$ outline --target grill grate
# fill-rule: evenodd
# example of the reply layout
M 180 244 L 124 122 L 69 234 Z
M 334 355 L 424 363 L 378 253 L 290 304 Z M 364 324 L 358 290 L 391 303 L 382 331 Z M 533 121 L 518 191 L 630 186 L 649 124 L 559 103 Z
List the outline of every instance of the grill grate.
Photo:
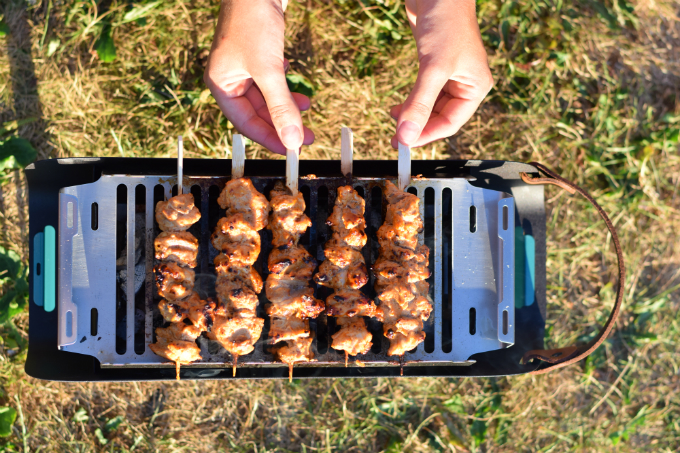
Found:
M 171 367 L 147 348 L 154 340 L 154 329 L 162 324 L 153 278 L 153 240 L 160 232 L 154 220 L 155 203 L 176 193 L 176 176 L 105 176 L 93 183 L 63 188 L 60 195 L 59 256 L 59 320 L 58 341 L 60 349 L 95 356 L 103 367 Z M 421 238 L 430 249 L 430 295 L 435 308 L 425 325 L 426 341 L 403 357 L 410 364 L 471 364 L 469 357 L 476 353 L 504 348 L 514 344 L 514 199 L 504 193 L 472 186 L 465 178 L 414 179 L 408 189 L 420 198 L 424 227 Z M 210 235 L 223 212 L 216 203 L 217 197 L 229 177 L 184 177 L 183 190 L 192 192 L 203 217 L 189 231 L 200 240 L 196 287 L 203 298 L 214 294 L 214 258 L 218 253 L 210 243 Z M 300 241 L 320 263 L 324 259 L 323 246 L 331 234 L 325 222 L 334 205 L 337 187 L 347 184 L 345 177 L 301 179 L 299 184 L 312 225 Z M 381 188 L 384 179 L 355 178 L 352 186 L 365 198 L 368 241 L 363 251 L 368 266 L 377 260 L 378 246 L 375 234 L 382 222 L 386 205 Z M 335 327 L 335 319 L 323 315 L 309 323 L 315 334 L 314 345 L 317 361 L 295 366 L 344 366 L 344 354 L 329 348 Z M 387 357 L 388 340 L 383 336 L 381 323 L 369 318 L 367 325 L 373 334 L 373 347 L 369 353 L 356 357 L 367 366 L 399 365 L 395 357 Z M 265 318 L 265 328 L 254 352 L 239 359 L 239 367 L 286 366 L 273 361 L 267 340 L 269 320 L 264 311 L 266 300 L 263 292 L 260 296 L 259 316 Z M 199 339 L 204 361 L 195 365 L 203 367 L 231 367 L 231 357 L 215 342 Z M 255 267 L 266 280 L 271 231 L 262 230 L 262 250 Z M 280 178 L 252 177 L 255 188 L 266 194 Z M 371 298 L 375 297 L 372 278 L 362 290 Z M 325 300 L 331 290 L 319 286 L 316 296 Z

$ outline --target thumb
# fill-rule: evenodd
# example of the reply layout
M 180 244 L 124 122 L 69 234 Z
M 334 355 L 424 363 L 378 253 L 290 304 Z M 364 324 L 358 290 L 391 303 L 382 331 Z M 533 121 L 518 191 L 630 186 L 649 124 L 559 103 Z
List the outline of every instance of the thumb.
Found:
M 301 114 L 297 105 L 292 96 L 287 84 L 282 65 L 275 71 L 268 71 L 266 75 L 255 80 L 266 102 L 273 124 L 280 139 L 284 146 L 288 149 L 299 149 L 303 143 L 303 130 Z
M 397 124 L 397 137 L 398 141 L 406 145 L 411 145 L 417 141 L 429 119 L 439 94 L 451 75 L 429 65 L 421 65 L 416 82 L 413 89 L 401 108 Z

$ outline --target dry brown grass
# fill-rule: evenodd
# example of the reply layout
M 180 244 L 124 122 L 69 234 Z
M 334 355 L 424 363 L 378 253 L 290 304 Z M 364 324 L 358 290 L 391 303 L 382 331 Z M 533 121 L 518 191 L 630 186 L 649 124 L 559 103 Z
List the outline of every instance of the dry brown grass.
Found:
M 680 446 L 679 354 L 680 208 L 680 160 L 677 146 L 667 135 L 680 125 L 680 29 L 677 3 L 643 1 L 627 16 L 621 12 L 629 3 L 520 2 L 516 4 L 491 0 L 477 4 L 497 87 L 473 119 L 453 139 L 420 150 L 424 159 L 457 158 L 539 160 L 584 185 L 612 216 L 621 237 L 629 269 L 625 306 L 613 337 L 586 362 L 546 376 L 464 380 L 430 379 L 315 380 L 292 383 L 264 381 L 103 384 L 47 383 L 28 378 L 23 373 L 22 351 L 5 347 L 0 368 L 3 403 L 22 410 L 4 449 L 19 451 L 258 451 L 676 451 Z M 0 123 L 31 117 L 40 118 L 17 129 L 37 147 L 41 158 L 91 155 L 170 156 L 175 135 L 187 136 L 188 157 L 220 157 L 234 130 L 223 118 L 200 80 L 218 6 L 209 0 L 166 1 L 140 24 L 130 23 L 114 28 L 118 59 L 112 64 L 101 63 L 93 49 L 99 31 L 78 35 L 95 16 L 92 2 L 54 1 L 44 42 L 46 2 L 28 6 L 19 0 L 7 0 L 0 7 L 12 35 L 0 39 Z M 403 99 L 415 77 L 414 44 L 409 40 L 389 42 L 376 38 L 370 17 L 355 1 L 292 3 L 288 15 L 287 50 L 294 72 L 305 75 L 316 87 L 312 110 L 304 116 L 318 141 L 304 150 L 304 158 L 337 159 L 340 125 L 353 127 L 358 154 L 365 159 L 388 159 L 397 156 L 388 146 L 393 126 L 387 108 Z M 613 252 L 595 215 L 581 199 L 548 190 L 549 346 L 587 339 L 604 320 L 615 291 L 600 284 L 613 278 Z M 25 178 L 18 173 L 2 189 L 2 243 L 26 255 Z M 127 4 L 117 0 L 100 3 L 99 14 L 119 19 Z M 372 75 L 361 76 L 357 63 L 363 51 L 377 57 Z M 101 442 L 96 433 L 119 414 L 125 421 Z M 495 41 L 504 20 L 511 21 L 508 43 Z M 249 158 L 272 158 L 264 149 L 250 145 Z M 62 44 L 52 56 L 47 56 L 48 43 L 57 38 Z M 26 314 L 15 319 L 21 333 L 27 328 Z M 596 9 L 600 3 L 612 19 Z

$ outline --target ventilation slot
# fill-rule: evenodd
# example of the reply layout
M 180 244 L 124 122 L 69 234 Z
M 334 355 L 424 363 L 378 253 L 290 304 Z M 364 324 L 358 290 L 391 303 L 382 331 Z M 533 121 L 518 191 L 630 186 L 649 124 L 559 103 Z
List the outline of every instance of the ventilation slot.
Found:
M 98 333 L 98 311 L 95 307 L 91 309 L 90 330 L 90 335 L 95 337 Z
M 442 351 L 449 354 L 452 350 L 452 249 L 452 190 L 446 187 L 442 192 L 442 214 L 441 218 L 442 226 L 441 269 L 442 295 Z
M 135 191 L 135 220 L 134 218 L 135 252 L 134 266 L 131 272 L 134 279 L 134 313 L 132 317 L 134 320 L 134 352 L 141 355 L 145 349 L 145 342 L 146 292 L 143 290 L 146 273 L 145 253 L 146 249 L 146 187 L 140 184 L 136 186 Z
M 503 207 L 502 213 L 503 221 L 503 230 L 508 230 L 509 222 L 509 210 L 507 205 Z
M 469 329 L 470 335 L 475 335 L 476 333 L 476 309 L 474 308 L 470 308 L 469 313 Z
M 329 195 L 329 188 L 322 186 L 318 188 L 317 197 L 317 210 L 316 215 L 317 233 L 317 245 L 316 250 L 311 251 L 312 255 L 316 252 L 315 257 L 320 262 L 324 260 L 323 247 L 326 241 L 330 239 L 331 235 L 331 231 L 326 222 L 330 212 L 331 201 Z M 334 332 L 335 325 L 335 321 L 323 314 L 316 319 L 317 339 L 317 349 L 320 354 L 324 354 L 329 351 L 329 346 L 332 341 L 331 336 Z M 323 286 L 319 286 L 317 292 L 317 297 L 324 301 L 332 293 L 331 289 Z
M 469 225 L 469 229 L 471 233 L 475 233 L 477 230 L 477 215 L 476 208 L 473 204 L 473 206 L 470 206 Z
M 423 218 L 424 229 L 423 233 L 424 239 L 424 244 L 428 247 L 431 252 L 428 266 L 430 275 L 427 281 L 429 285 L 429 298 L 434 301 L 434 278 L 435 268 L 434 270 L 435 255 L 442 252 L 435 249 L 435 192 L 433 188 L 426 188 L 422 202 L 424 203 L 424 220 Z M 433 310 L 429 318 L 424 325 L 424 329 L 426 336 L 424 343 L 424 350 L 428 353 L 433 353 L 435 346 L 435 324 L 438 320 L 436 319 L 436 310 Z
M 126 312 L 127 306 L 126 290 L 122 283 L 120 270 L 126 270 L 127 242 L 126 238 L 127 222 L 127 186 L 122 184 L 117 187 L 116 220 L 116 252 L 117 264 L 116 268 L 117 272 L 116 291 L 116 352 L 119 354 L 125 354 L 126 350 L 127 322 Z
M 503 335 L 507 335 L 508 334 L 509 326 L 509 315 L 507 310 L 504 310 L 503 313 L 503 324 L 502 329 Z
M 383 222 L 383 196 L 381 188 L 376 185 L 370 191 L 370 196 L 366 204 L 366 210 L 365 214 L 366 224 L 367 243 L 366 248 L 368 252 L 364 254 L 366 261 L 368 267 L 377 260 L 379 249 L 379 244 L 377 238 L 377 231 Z M 387 340 L 384 336 L 382 324 L 373 318 L 369 318 L 367 325 L 373 336 L 371 351 L 376 354 L 381 352 L 383 344 L 387 344 Z M 374 288 L 375 280 L 373 272 L 369 272 L 369 282 L 364 287 L 366 295 L 371 299 L 375 299 L 376 294 Z
M 96 203 L 92 203 L 91 208 L 91 229 L 95 231 L 98 229 L 98 203 L 94 202 Z

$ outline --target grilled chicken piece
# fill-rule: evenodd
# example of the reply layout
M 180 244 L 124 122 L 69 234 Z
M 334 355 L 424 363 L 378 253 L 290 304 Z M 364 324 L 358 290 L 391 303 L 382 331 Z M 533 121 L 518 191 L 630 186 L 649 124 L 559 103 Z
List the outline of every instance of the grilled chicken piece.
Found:
M 336 289 L 345 288 L 359 289 L 368 282 L 368 272 L 365 263 L 361 254 L 357 252 L 355 256 L 359 259 L 352 261 L 345 267 L 341 267 L 335 264 L 329 259 L 323 262 L 319 268 L 319 272 L 314 277 L 314 281 L 318 284 Z
M 230 282 L 219 284 L 219 280 L 216 286 L 217 296 L 219 301 L 223 306 L 228 307 L 228 310 L 231 315 L 241 317 L 256 317 L 256 312 L 259 301 L 257 296 L 252 289 L 236 284 L 228 284 L 234 282 Z
M 200 348 L 196 345 L 195 341 L 201 333 L 200 329 L 192 325 L 187 325 L 183 323 L 173 323 L 169 327 L 156 329 L 157 343 L 148 345 L 154 353 L 162 357 L 180 364 L 190 363 L 201 359 L 200 352 Z
M 348 186 L 338 187 L 336 202 L 332 214 L 328 217 L 327 224 L 333 228 L 333 240 L 337 245 L 353 247 L 360 250 L 366 243 L 367 238 L 364 231 L 365 227 L 364 213 L 365 211 L 365 202 L 352 187 Z
M 194 327 L 198 328 L 201 331 L 210 331 L 212 324 L 212 319 L 216 309 L 216 305 L 214 301 L 210 299 L 205 301 L 200 299 L 197 293 L 191 292 L 186 298 L 170 301 L 166 299 L 162 300 L 158 306 L 162 316 L 167 322 L 174 323 L 179 323 L 185 319 L 189 319 Z
M 286 317 L 295 316 L 302 319 L 311 318 L 316 318 L 324 309 L 324 303 L 320 300 L 313 297 L 314 289 L 308 286 L 306 281 L 302 281 L 297 279 L 275 278 L 274 274 L 270 274 L 265 285 L 265 293 L 270 303 L 267 307 L 267 312 L 270 316 L 281 317 Z
M 158 295 L 166 299 L 171 300 L 180 299 L 185 297 L 192 292 L 195 278 L 195 273 L 192 269 L 181 266 L 174 262 L 162 262 L 154 268 L 156 279 L 156 283 L 158 291 Z
M 388 202 L 386 220 L 377 233 L 380 245 L 379 257 L 373 268 L 376 279 L 375 287 L 379 303 L 378 310 L 383 314 L 383 328 L 385 336 L 391 341 L 388 355 L 401 355 L 413 349 L 424 340 L 426 335 L 423 331 L 423 322 L 430 318 L 432 306 L 428 298 L 429 285 L 425 280 L 431 275 L 428 268 L 429 250 L 424 244 L 418 244 L 418 234 L 422 229 L 422 221 L 419 208 L 419 199 L 414 195 L 401 191 L 388 181 L 385 187 L 385 194 Z
M 227 182 L 218 199 L 218 203 L 222 208 L 227 210 L 226 216 L 230 217 L 235 214 L 242 214 L 245 221 L 249 224 L 251 229 L 256 231 L 263 229 L 267 224 L 270 206 L 265 196 L 256 190 L 251 180 L 247 178 L 237 178 Z
M 156 255 L 156 259 L 163 261 L 172 261 L 192 268 L 197 266 L 198 245 L 198 241 L 194 236 L 187 232 L 162 232 L 155 239 L 154 244 Z
M 298 318 L 294 316 L 290 316 L 286 317 L 272 317 L 271 320 L 269 335 L 273 343 L 277 343 L 281 341 L 286 341 L 309 337 L 310 333 L 309 326 L 309 321 Z
M 316 261 L 303 247 L 281 246 L 272 250 L 268 259 L 268 267 L 271 272 L 281 278 L 287 278 L 307 281 L 311 279 L 313 272 L 317 265 Z
M 216 229 L 211 238 L 212 243 L 215 248 L 225 254 L 229 259 L 230 263 L 239 264 L 243 266 L 249 266 L 255 263 L 260 252 L 261 246 L 261 242 L 259 233 L 251 227 L 250 223 L 246 219 L 246 215 L 240 213 L 227 217 L 221 218 L 218 222 Z
M 364 316 L 375 317 L 382 321 L 382 312 L 377 307 L 374 302 L 358 290 L 348 289 L 343 289 L 335 292 L 326 299 L 326 313 L 328 316 L 347 317 L 359 317 Z
M 287 342 L 279 346 L 272 348 L 273 351 L 281 362 L 288 364 L 290 366 L 298 362 L 307 362 L 314 361 L 314 354 L 311 349 L 313 338 L 311 337 L 298 338 Z
M 342 317 L 338 319 L 337 324 L 340 328 L 336 333 L 332 335 L 332 347 L 337 350 L 344 350 L 350 355 L 354 356 L 358 354 L 364 354 L 370 351 L 372 344 L 372 334 L 367 330 L 365 322 L 362 317 L 348 318 Z
M 160 229 L 163 231 L 174 232 L 185 231 L 194 224 L 201 218 L 201 214 L 194 204 L 194 199 L 191 193 L 174 196 L 167 201 L 158 202 L 155 209 L 155 217 Z
M 259 295 L 263 287 L 263 283 L 262 278 L 256 270 L 250 266 L 243 266 L 236 261 L 230 260 L 228 256 L 224 254 L 219 254 L 214 261 L 217 277 L 217 284 L 218 286 L 229 281 L 236 285 L 245 286 L 251 289 Z
M 254 350 L 254 346 L 261 334 L 265 319 L 253 317 L 231 317 L 224 315 L 215 315 L 212 328 L 208 334 L 208 338 L 218 341 L 227 351 L 234 355 L 240 356 L 248 354 Z
M 311 220 L 304 214 L 305 208 L 305 203 L 302 193 L 298 193 L 295 197 L 289 194 L 282 195 L 283 190 L 274 188 L 272 191 L 271 205 L 272 209 L 268 227 L 273 233 L 272 247 L 276 247 L 297 245 L 300 235 L 304 233 L 311 225 Z M 276 196 L 272 194 L 281 194 Z

